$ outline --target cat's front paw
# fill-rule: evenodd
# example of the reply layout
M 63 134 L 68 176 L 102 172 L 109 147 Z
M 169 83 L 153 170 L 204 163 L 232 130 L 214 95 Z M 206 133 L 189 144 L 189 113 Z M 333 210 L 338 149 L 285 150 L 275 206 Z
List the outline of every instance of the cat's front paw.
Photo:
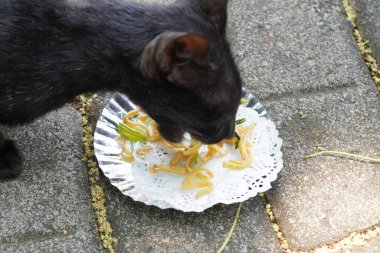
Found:
M 1 135 L 0 137 L 0 180 L 7 179 L 11 179 L 17 177 L 21 172 L 23 168 L 23 157 L 13 141 L 5 140 L 1 140 Z

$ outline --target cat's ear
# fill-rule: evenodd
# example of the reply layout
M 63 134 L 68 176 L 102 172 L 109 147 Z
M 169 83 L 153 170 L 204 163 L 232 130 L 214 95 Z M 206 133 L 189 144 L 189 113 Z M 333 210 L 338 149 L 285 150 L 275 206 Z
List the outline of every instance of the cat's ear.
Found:
M 227 21 L 227 10 L 228 0 L 197 0 L 199 3 L 209 16 L 214 25 L 223 33 L 225 32 L 226 25 Z
M 172 72 L 177 72 L 179 68 L 197 65 L 206 65 L 209 46 L 209 41 L 203 36 L 177 32 L 165 32 L 154 39 L 146 46 L 140 58 L 139 67 L 143 76 L 149 79 L 154 79 L 154 78 L 158 71 L 167 73 L 168 77 Z

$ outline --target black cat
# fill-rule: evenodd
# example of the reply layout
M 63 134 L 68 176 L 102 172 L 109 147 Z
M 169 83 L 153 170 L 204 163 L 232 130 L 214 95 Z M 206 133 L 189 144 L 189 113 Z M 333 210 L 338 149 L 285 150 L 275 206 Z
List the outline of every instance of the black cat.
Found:
M 234 132 L 234 121 L 241 94 L 241 81 L 225 38 L 225 31 L 227 16 L 227 0 L 184 0 L 168 5 L 130 3 L 125 1 L 93 0 L 0 0 L 0 124 L 20 124 L 29 122 L 51 110 L 58 108 L 81 93 L 108 90 L 124 92 L 132 100 L 158 122 L 161 135 L 173 142 L 180 141 L 184 132 L 188 132 L 194 137 L 205 143 L 215 143 L 223 139 L 232 137 Z M 11 178 L 20 174 L 22 167 L 22 157 L 12 141 L 7 141 L 0 133 L 0 179 Z

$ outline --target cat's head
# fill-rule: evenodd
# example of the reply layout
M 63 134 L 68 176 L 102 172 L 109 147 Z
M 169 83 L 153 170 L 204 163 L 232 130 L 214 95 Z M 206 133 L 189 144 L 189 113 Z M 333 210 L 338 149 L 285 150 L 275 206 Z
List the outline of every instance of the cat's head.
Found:
M 137 101 L 150 116 L 157 121 L 161 135 L 170 141 L 177 142 L 181 140 L 184 132 L 188 132 L 195 138 L 205 143 L 216 143 L 227 138 L 232 138 L 235 130 L 235 119 L 240 100 L 242 87 L 239 73 L 235 65 L 227 42 L 225 38 L 225 30 L 227 15 L 227 0 L 188 0 L 194 11 L 189 14 L 195 17 L 189 17 L 199 24 L 190 28 L 196 32 L 166 31 L 160 34 L 147 45 L 140 56 L 139 67 L 142 75 L 146 81 L 143 88 L 146 93 L 146 97 L 140 97 L 141 101 Z M 202 20 L 203 24 L 200 29 L 199 20 Z

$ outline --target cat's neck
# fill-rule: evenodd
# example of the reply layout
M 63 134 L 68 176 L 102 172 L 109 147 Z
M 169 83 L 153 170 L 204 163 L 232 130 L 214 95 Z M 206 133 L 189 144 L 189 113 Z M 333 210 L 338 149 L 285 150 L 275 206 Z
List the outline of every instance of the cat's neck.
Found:
M 82 88 L 79 92 L 96 91 L 100 89 L 118 89 L 121 85 L 125 85 L 139 78 L 139 73 L 137 66 L 139 57 L 146 44 L 162 31 L 159 19 L 163 15 L 161 11 L 162 7 L 158 5 L 155 6 L 124 2 L 117 3 L 101 3 L 84 6 L 73 6 L 69 11 L 65 13 L 65 21 L 67 26 L 74 30 L 78 30 L 78 41 L 76 41 L 76 45 L 81 52 L 86 52 L 85 56 L 91 63 L 93 68 L 98 68 L 98 75 L 107 76 L 104 81 L 100 80 L 96 83 Z
M 184 4 L 177 4 L 168 6 L 147 4 L 142 4 L 127 2 L 117 2 L 115 3 L 104 3 L 77 9 L 77 12 L 72 20 L 73 24 L 83 27 L 89 34 L 82 39 L 87 42 L 83 45 L 90 52 L 102 54 L 103 57 L 113 63 L 120 74 L 114 81 L 116 90 L 120 85 L 124 86 L 132 82 L 138 82 L 141 77 L 138 68 L 138 60 L 145 46 L 157 36 L 166 31 L 197 32 L 202 29 L 200 27 L 205 23 L 203 19 L 195 20 L 190 16 L 180 14 L 189 11 L 189 7 Z
M 163 31 L 168 25 L 169 20 L 165 20 L 165 12 L 168 12 L 168 8 L 160 5 L 148 5 L 126 2 L 120 2 L 118 3 L 112 3 L 101 5 L 95 5 L 83 11 L 85 12 L 80 21 L 84 23 L 89 27 L 91 31 L 96 31 L 94 38 L 98 39 L 101 38 L 101 41 L 105 43 L 105 46 L 111 46 L 116 49 L 118 53 L 131 59 L 138 57 L 140 52 L 142 51 L 146 44 Z

